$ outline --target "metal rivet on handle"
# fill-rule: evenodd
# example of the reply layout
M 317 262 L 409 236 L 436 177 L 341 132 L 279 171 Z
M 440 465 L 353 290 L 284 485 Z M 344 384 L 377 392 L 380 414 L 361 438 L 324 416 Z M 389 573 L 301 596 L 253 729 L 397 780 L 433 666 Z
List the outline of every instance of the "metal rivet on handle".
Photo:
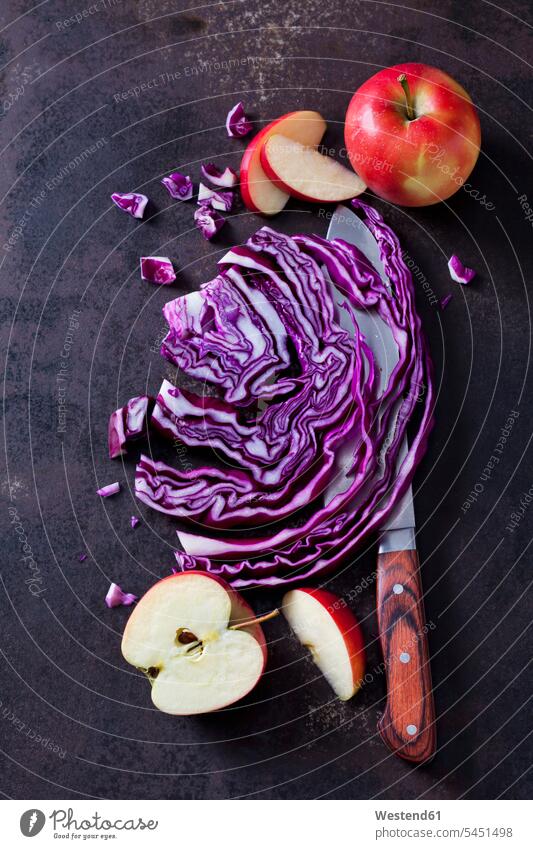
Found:
M 406 727 L 407 732 L 410 736 L 414 736 L 417 732 L 417 726 L 412 724 L 411 724 Z
M 399 657 L 401 663 L 406 664 L 410 661 L 410 654 L 407 652 L 402 652 Z
M 393 586 L 393 592 L 398 595 L 402 593 L 403 593 L 404 589 L 403 585 L 398 583 Z

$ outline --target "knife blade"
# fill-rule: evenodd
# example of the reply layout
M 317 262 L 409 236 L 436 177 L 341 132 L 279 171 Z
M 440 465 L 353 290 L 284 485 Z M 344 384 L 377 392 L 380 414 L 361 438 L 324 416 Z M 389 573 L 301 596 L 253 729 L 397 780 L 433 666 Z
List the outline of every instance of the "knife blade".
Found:
M 434 756 L 436 745 L 435 720 L 421 581 L 415 537 L 415 520 L 412 487 L 409 487 L 382 526 L 379 541 L 377 572 L 377 599 L 378 623 L 387 679 L 387 705 L 378 725 L 381 736 L 394 753 L 412 762 L 426 762 Z M 340 239 L 356 246 L 380 275 L 386 287 L 391 288 L 380 256 L 379 247 L 372 233 L 352 210 L 340 204 L 332 215 L 327 234 L 329 240 Z M 374 310 L 357 310 L 357 325 L 373 353 L 379 377 L 378 392 L 383 391 L 398 360 L 398 350 L 390 329 Z M 347 488 L 349 481 L 342 471 L 343 467 L 349 468 L 350 448 L 345 446 L 338 473 L 325 495 L 328 499 Z M 353 329 L 348 312 L 341 308 L 346 296 L 330 280 L 336 303 L 339 323 L 353 336 Z M 397 460 L 398 469 L 408 450 L 407 436 L 403 441 Z
M 328 240 L 341 239 L 356 246 L 366 256 L 370 263 L 379 273 L 385 284 L 390 287 L 379 253 L 378 245 L 371 232 L 357 215 L 346 207 L 340 205 L 332 215 L 327 235 Z M 382 393 L 398 360 L 398 351 L 392 334 L 387 324 L 377 316 L 374 312 L 359 310 L 357 316 L 359 327 L 373 353 L 379 374 L 378 389 Z M 403 497 L 384 523 L 380 540 L 380 551 L 410 550 L 416 548 L 415 537 L 415 520 L 412 490 L 410 485 Z M 343 327 L 353 335 L 350 317 L 346 310 L 340 308 L 347 296 L 334 286 L 339 319 Z M 408 449 L 407 438 L 405 438 L 399 451 L 397 464 L 399 468 L 404 459 Z

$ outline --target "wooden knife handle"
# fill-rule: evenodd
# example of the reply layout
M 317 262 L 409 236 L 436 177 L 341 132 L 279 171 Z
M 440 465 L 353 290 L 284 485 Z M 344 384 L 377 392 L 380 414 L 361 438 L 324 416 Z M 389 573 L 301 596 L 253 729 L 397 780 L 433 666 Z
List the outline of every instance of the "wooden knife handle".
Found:
M 377 605 L 379 630 L 387 683 L 387 701 L 386 708 L 378 724 L 378 729 L 387 746 L 397 755 L 410 761 L 420 763 L 428 761 L 434 756 L 436 748 L 435 714 L 431 680 L 428 645 L 418 555 L 416 550 L 379 553 L 377 573 Z

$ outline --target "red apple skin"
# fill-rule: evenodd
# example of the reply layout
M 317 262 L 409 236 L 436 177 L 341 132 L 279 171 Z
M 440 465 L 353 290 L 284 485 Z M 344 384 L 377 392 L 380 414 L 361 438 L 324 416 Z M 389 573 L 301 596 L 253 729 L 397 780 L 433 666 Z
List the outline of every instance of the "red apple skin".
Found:
M 249 172 L 251 161 L 260 150 L 263 145 L 270 135 L 277 131 L 283 133 L 281 125 L 286 119 L 297 114 L 299 110 L 292 111 L 294 112 L 287 113 L 270 123 L 259 132 L 251 141 L 245 151 L 242 158 L 240 168 L 241 195 L 244 203 L 249 210 L 255 213 L 264 214 L 263 210 L 259 209 L 254 202 L 249 187 Z M 327 129 L 324 121 L 323 128 L 323 133 Z M 316 143 L 320 143 L 320 137 Z
M 353 168 L 376 194 L 390 202 L 404 206 L 425 206 L 447 199 L 467 180 L 478 158 L 481 136 L 478 114 L 467 92 L 449 75 L 434 67 L 417 63 L 404 63 L 380 71 L 364 83 L 354 95 L 347 110 L 345 128 L 345 143 Z M 402 73 L 406 75 L 416 115 L 414 120 L 408 120 L 404 92 L 397 78 Z
M 294 113 L 288 113 L 265 127 L 254 137 L 247 147 L 242 158 L 239 172 L 241 184 L 241 196 L 246 207 L 251 211 L 255 213 L 262 213 L 255 204 L 250 193 L 248 175 L 251 160 L 255 153 L 264 143 L 275 125 L 279 124 L 282 119 Z
M 256 614 L 246 600 L 222 578 L 201 570 L 187 570 L 189 571 L 176 573 L 162 579 L 151 587 L 145 595 L 147 595 L 158 585 L 165 582 L 178 580 L 189 575 L 199 574 L 219 583 L 227 592 L 230 597 L 232 606 L 229 625 L 235 624 L 252 619 L 256 618 Z M 258 624 L 253 624 L 240 630 L 246 631 L 257 640 L 260 645 L 263 656 L 263 669 L 261 674 L 263 674 L 267 660 L 267 648 L 266 641 L 262 627 Z
M 349 654 L 356 693 L 362 684 L 366 665 L 366 657 L 364 641 L 362 630 L 355 616 L 344 600 L 331 592 L 323 589 L 299 588 L 300 592 L 308 593 L 326 609 L 342 634 Z

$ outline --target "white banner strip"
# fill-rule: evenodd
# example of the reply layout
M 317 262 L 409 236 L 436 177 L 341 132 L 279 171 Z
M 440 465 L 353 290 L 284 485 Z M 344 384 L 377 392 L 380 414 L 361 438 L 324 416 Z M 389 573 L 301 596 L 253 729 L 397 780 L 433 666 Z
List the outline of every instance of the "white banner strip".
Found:
M 372 845 L 380 847 L 455 847 L 505 847 L 523 849 L 532 845 L 531 828 L 527 821 L 527 801 L 433 801 L 421 802 L 399 801 L 370 802 L 362 800 L 321 801 L 224 801 L 138 800 L 84 801 L 5 801 L 1 803 L 3 845 L 10 848 L 30 845 L 36 848 L 61 845 L 66 841 L 87 845 L 108 845 L 125 847 L 205 849 L 211 845 L 219 849 L 288 849 L 292 846 L 303 846 L 307 849 L 330 849 L 336 845 L 364 849 Z

